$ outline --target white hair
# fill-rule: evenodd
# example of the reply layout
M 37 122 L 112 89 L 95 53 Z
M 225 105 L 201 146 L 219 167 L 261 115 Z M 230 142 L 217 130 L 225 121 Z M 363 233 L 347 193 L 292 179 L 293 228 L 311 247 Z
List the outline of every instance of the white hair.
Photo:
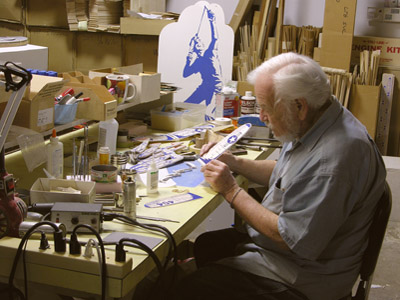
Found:
M 274 98 L 276 102 L 280 101 L 286 104 L 296 99 L 304 98 L 310 107 L 316 109 L 320 107 L 328 100 L 331 95 L 331 90 L 328 79 L 326 75 L 317 62 L 306 56 L 291 52 L 278 55 L 266 61 L 248 74 L 248 80 L 253 86 L 259 76 L 272 79 L 274 91 Z

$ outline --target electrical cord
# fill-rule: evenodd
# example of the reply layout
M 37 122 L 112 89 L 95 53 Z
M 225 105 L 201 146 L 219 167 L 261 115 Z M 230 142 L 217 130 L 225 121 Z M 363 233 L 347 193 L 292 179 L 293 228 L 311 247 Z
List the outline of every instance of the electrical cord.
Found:
M 137 221 L 125 215 L 113 213 L 103 213 L 103 217 L 105 221 L 110 221 L 116 219 L 127 223 L 133 225 L 139 226 L 139 227 L 153 231 L 159 232 L 165 235 L 170 242 L 170 246 L 168 254 L 165 262 L 163 268 L 164 271 L 161 276 L 159 276 L 155 284 L 157 286 L 166 270 L 171 257 L 173 257 L 173 271 L 171 277 L 171 283 L 173 283 L 176 279 L 177 272 L 178 268 L 178 264 L 177 247 L 176 242 L 172 234 L 166 227 L 156 224 L 144 224 Z M 168 289 L 172 287 L 172 284 L 168 284 Z M 155 292 L 158 289 L 154 289 Z
M 13 291 L 17 292 L 17 293 L 21 299 L 27 299 L 27 294 L 24 296 L 20 290 L 15 287 L 13 283 L 19 259 L 21 255 L 25 252 L 23 248 L 26 247 L 26 244 L 31 235 L 35 232 L 37 228 L 43 225 L 48 225 L 54 228 L 54 240 L 55 244 L 58 243 L 64 243 L 65 239 L 60 237 L 60 233 L 62 236 L 62 232 L 54 223 L 47 221 L 43 221 L 37 223 L 30 228 L 21 239 L 20 243 L 15 256 L 9 278 L 8 289 L 9 287 L 9 300 L 13 300 Z M 60 250 L 65 249 L 65 245 L 59 245 L 54 248 Z M 26 281 L 26 270 L 24 267 L 24 276 Z M 27 293 L 27 289 L 25 286 L 25 291 Z
M 137 221 L 127 216 L 121 214 L 111 213 L 104 213 L 103 216 L 104 220 L 109 221 L 115 219 L 134 225 L 153 231 L 159 232 L 166 236 L 170 243 L 170 247 L 166 262 L 165 261 L 164 269 L 165 269 L 167 265 L 170 258 L 172 257 L 173 258 L 173 262 L 177 265 L 178 260 L 177 255 L 177 248 L 175 240 L 173 236 L 169 230 L 165 227 L 160 225 L 154 224 L 146 224 L 140 223 Z
M 155 263 L 160 275 L 163 275 L 164 271 L 165 271 L 159 259 L 155 254 L 153 250 L 143 243 L 138 240 L 129 238 L 123 238 L 118 242 L 117 246 L 121 251 L 122 249 L 122 245 L 128 245 L 135 248 L 140 249 L 144 251 L 152 258 Z M 128 242 L 129 243 L 124 243 L 124 242 Z
M 92 226 L 85 224 L 80 224 L 76 226 L 75 226 L 71 234 L 71 242 L 72 240 L 72 236 L 75 235 L 76 237 L 76 233 L 77 229 L 82 228 L 86 228 L 90 230 L 96 237 L 100 246 L 101 250 L 102 261 L 101 268 L 101 286 L 102 284 L 101 299 L 105 300 L 106 296 L 106 279 L 107 273 L 106 262 L 106 258 L 104 244 L 100 235 Z

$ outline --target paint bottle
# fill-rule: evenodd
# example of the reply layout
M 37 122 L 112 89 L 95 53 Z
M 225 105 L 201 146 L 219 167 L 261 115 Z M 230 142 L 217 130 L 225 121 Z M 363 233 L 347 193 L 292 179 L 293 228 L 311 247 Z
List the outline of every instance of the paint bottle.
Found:
M 255 112 L 256 98 L 252 95 L 252 91 L 246 91 L 244 96 L 241 97 L 241 114 L 243 115 L 250 114 L 254 114 Z
M 158 191 L 158 185 L 159 171 L 153 158 L 151 163 L 147 171 L 147 193 L 150 194 L 157 193 Z
M 111 120 L 101 121 L 99 123 L 98 148 L 99 149 L 102 147 L 109 147 L 110 151 L 111 156 L 112 155 L 116 153 L 116 148 L 118 131 L 119 123 L 114 119 L 109 119 Z
M 46 146 L 47 158 L 46 168 L 49 173 L 53 176 L 58 179 L 62 179 L 63 177 L 63 165 L 64 161 L 63 152 L 63 143 L 58 140 L 55 129 L 53 129 L 52 134 L 50 138 L 50 144 L 49 142 Z

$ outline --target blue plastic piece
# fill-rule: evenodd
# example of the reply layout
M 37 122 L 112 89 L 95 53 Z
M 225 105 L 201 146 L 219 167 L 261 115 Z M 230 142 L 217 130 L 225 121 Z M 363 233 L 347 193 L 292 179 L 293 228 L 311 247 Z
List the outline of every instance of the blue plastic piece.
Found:
M 243 115 L 238 118 L 238 125 L 242 125 L 246 123 L 249 123 L 255 126 L 257 126 L 266 127 L 265 123 L 260 120 L 258 114 L 250 114 L 248 115 Z

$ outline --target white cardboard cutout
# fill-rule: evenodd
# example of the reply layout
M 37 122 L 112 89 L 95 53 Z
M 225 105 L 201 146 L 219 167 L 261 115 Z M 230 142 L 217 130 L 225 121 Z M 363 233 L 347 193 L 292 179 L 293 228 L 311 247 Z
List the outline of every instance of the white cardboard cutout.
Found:
M 206 120 L 215 118 L 215 94 L 221 91 L 224 84 L 231 80 L 232 73 L 234 35 L 232 28 L 225 24 L 224 12 L 218 4 L 210 4 L 205 1 L 200 1 L 195 4 L 184 9 L 176 23 L 171 23 L 164 27 L 160 34 L 159 39 L 158 71 L 161 75 L 161 81 L 173 84 L 181 88 L 174 95 L 174 102 L 196 103 L 206 105 Z

